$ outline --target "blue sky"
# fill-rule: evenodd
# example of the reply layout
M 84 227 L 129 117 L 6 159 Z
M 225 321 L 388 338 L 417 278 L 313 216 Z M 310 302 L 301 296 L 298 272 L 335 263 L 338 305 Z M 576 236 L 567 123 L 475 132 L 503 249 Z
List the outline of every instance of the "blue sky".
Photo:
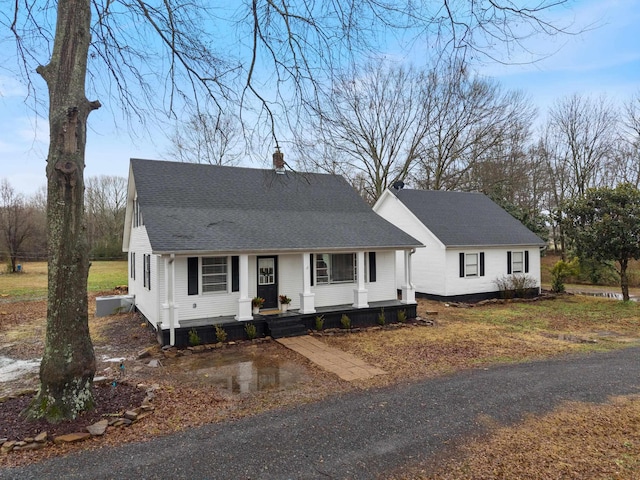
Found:
M 554 102 L 574 93 L 597 96 L 605 95 L 615 104 L 630 99 L 633 94 L 640 94 L 640 0 L 579 0 L 570 9 L 559 12 L 559 22 L 594 26 L 580 35 L 544 38 L 538 37 L 527 48 L 532 51 L 548 57 L 531 64 L 533 57 L 525 51 L 516 51 L 509 58 L 509 65 L 487 64 L 479 67 L 479 73 L 499 80 L 505 88 L 524 90 L 539 108 L 542 117 Z M 46 119 L 37 119 L 25 102 L 25 91 L 16 81 L 0 72 L 0 176 L 7 178 L 17 191 L 30 195 L 46 183 L 45 166 L 48 144 L 48 128 Z M 106 106 L 90 114 L 85 176 L 105 174 L 127 177 L 129 157 L 165 158 L 168 147 L 165 132 L 156 132 L 151 139 L 145 136 L 132 140 L 124 130 L 118 131 L 113 123 L 118 114 Z

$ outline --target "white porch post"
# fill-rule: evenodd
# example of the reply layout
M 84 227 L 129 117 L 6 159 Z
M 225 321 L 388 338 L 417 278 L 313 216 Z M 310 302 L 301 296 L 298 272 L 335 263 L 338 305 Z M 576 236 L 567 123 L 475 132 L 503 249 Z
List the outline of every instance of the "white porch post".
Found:
M 249 294 L 249 279 L 248 256 L 247 254 L 239 255 L 239 289 L 238 312 L 235 319 L 239 321 L 253 320 L 251 300 L 248 296 Z
M 368 307 L 368 292 L 365 288 L 365 251 L 358 251 L 357 254 L 356 268 L 357 280 L 357 287 L 354 291 L 354 302 L 352 306 L 355 308 L 364 308 Z
M 406 304 L 412 304 L 416 303 L 415 296 L 415 288 L 411 281 L 412 275 L 411 271 L 412 269 L 412 256 L 415 251 L 414 249 L 410 250 L 404 250 L 404 280 L 402 288 L 402 296 L 401 303 Z
M 304 314 L 315 313 L 315 294 L 311 292 L 311 276 L 313 273 L 310 257 L 310 253 L 302 253 L 302 261 L 303 291 L 299 294 L 300 298 L 300 308 L 299 312 Z
M 178 316 L 177 313 L 178 306 L 175 302 L 175 255 L 171 254 L 170 256 L 164 256 L 164 278 L 165 302 L 162 303 L 162 308 L 164 311 L 164 319 L 163 323 L 168 325 L 170 332 L 170 340 L 169 342 L 171 346 L 175 345 L 175 330 Z

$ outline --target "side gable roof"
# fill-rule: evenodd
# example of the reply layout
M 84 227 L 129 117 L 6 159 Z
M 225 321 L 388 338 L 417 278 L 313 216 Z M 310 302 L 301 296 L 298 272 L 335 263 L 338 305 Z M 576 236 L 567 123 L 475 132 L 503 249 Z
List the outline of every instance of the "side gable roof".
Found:
M 333 250 L 363 248 L 408 248 L 422 246 L 419 242 L 373 212 L 352 187 L 341 176 L 322 174 L 299 174 L 291 172 L 282 175 L 270 170 L 136 159 L 131 159 L 131 171 L 140 209 L 153 251 L 157 253 L 182 252 L 208 252 L 308 250 Z
M 485 195 L 480 193 L 445 191 L 431 191 L 403 189 L 392 192 L 446 247 L 493 246 L 544 246 L 545 242 L 516 219 Z

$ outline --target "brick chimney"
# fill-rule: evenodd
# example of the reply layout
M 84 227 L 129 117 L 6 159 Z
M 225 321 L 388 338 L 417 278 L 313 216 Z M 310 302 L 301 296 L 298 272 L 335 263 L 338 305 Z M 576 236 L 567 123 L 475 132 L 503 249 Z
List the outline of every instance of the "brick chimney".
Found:
M 279 146 L 276 146 L 276 150 L 273 154 L 273 165 L 274 171 L 278 174 L 285 174 L 285 167 L 284 156 L 282 152 L 280 151 Z

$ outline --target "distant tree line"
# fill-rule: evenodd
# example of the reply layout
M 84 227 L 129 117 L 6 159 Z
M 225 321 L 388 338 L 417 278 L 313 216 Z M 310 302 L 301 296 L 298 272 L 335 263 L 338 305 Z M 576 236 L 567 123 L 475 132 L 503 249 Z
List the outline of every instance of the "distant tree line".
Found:
M 47 260 L 46 224 L 46 192 L 44 186 L 31 196 L 16 191 L 7 179 L 0 179 L 0 257 L 6 262 L 8 271 L 15 272 L 21 262 L 30 261 Z M 122 241 L 127 191 L 127 181 L 124 177 L 100 175 L 88 178 L 86 182 L 85 205 L 87 237 L 91 258 L 110 260 L 125 258 L 122 252 Z

